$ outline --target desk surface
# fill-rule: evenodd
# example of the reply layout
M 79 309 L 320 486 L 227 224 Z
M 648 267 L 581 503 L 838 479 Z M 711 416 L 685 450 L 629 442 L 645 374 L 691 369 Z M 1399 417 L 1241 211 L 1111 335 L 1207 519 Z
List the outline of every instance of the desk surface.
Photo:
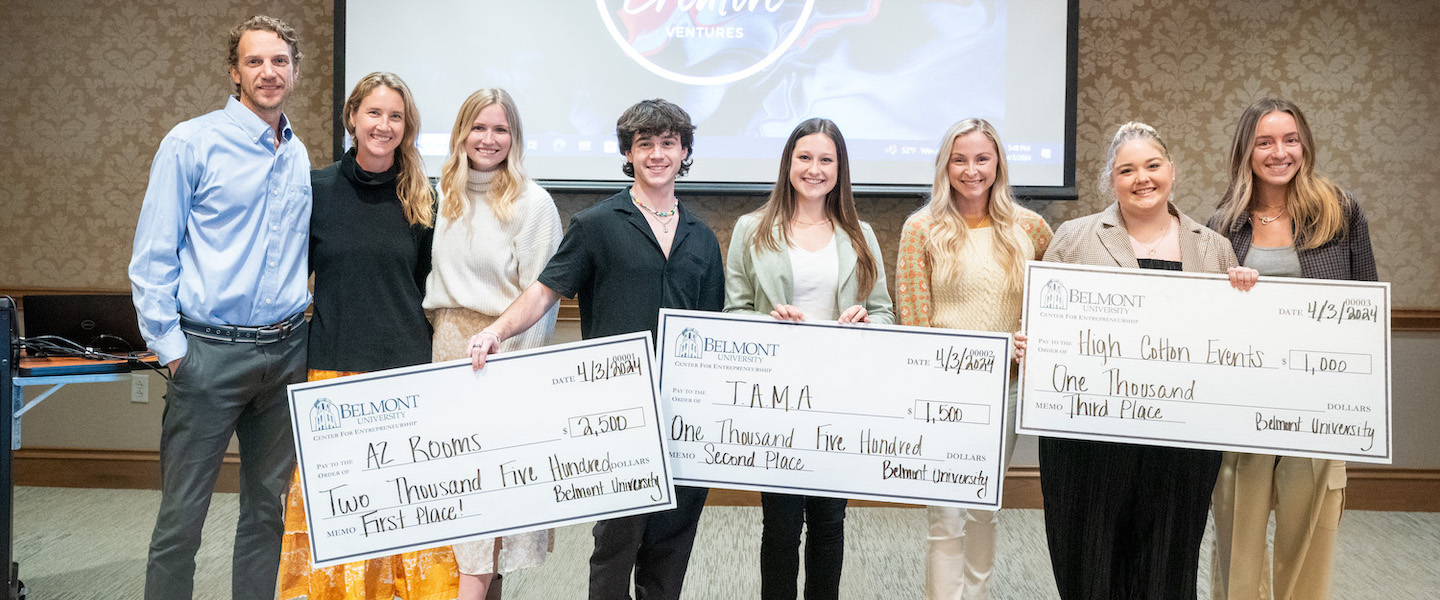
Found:
M 49 357 L 45 358 L 21 357 L 18 368 L 18 376 L 25 377 L 113 373 L 125 373 L 137 369 L 145 368 L 140 360 L 107 360 L 65 357 Z M 158 366 L 158 360 L 152 356 L 142 362 Z

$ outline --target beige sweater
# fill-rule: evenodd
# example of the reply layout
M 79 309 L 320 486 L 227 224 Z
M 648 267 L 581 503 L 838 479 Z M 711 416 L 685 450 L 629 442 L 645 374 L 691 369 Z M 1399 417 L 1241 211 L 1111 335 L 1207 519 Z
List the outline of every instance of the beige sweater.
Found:
M 508 222 L 497 219 L 488 204 L 488 190 L 493 173 L 470 170 L 467 188 L 471 207 L 456 221 L 437 215 L 433 249 L 433 266 L 426 285 L 425 309 L 462 308 L 496 317 L 530 285 L 535 282 L 546 264 L 556 251 L 562 236 L 562 229 L 557 210 L 549 194 L 532 181 L 527 181 Z M 507 340 L 507 345 L 523 348 L 541 345 L 553 334 L 558 307 L 552 307 L 545 317 L 528 330 Z
M 1002 268 L 995 253 L 994 228 L 989 226 L 969 230 L 959 256 L 964 256 L 964 268 L 958 270 L 955 281 L 932 281 L 932 326 L 975 331 L 1010 332 L 1018 330 L 1021 311 L 1022 291 L 1019 287 L 1005 284 L 1006 274 Z M 1028 256 L 1034 253 L 1033 246 L 1024 250 Z

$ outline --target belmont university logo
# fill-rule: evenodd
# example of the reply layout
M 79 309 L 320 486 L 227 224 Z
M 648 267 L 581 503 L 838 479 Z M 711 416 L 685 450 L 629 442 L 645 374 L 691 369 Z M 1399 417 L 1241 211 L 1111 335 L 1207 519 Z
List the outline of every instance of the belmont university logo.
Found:
M 687 327 L 676 337 L 676 358 L 703 359 L 702 346 L 703 339 L 698 333 L 696 329 L 692 327 Z
M 1052 279 L 1043 286 L 1040 308 L 1044 309 L 1065 310 L 1068 308 L 1067 295 L 1067 290 L 1063 283 L 1056 279 Z
M 341 428 L 340 412 L 337 406 L 327 398 L 321 398 L 316 400 L 310 411 L 309 419 L 312 432 Z
M 609 33 L 625 54 L 643 68 L 667 80 L 690 85 L 721 85 L 741 80 L 763 70 L 776 62 L 801 36 L 814 8 L 814 0 L 596 0 L 597 9 Z M 714 43 L 723 38 L 726 43 Z
M 675 344 L 674 356 L 678 358 L 700 360 L 709 355 L 711 360 L 725 362 L 759 363 L 770 357 L 777 356 L 780 344 L 763 342 L 722 339 L 702 336 L 695 327 L 687 327 L 674 338 Z

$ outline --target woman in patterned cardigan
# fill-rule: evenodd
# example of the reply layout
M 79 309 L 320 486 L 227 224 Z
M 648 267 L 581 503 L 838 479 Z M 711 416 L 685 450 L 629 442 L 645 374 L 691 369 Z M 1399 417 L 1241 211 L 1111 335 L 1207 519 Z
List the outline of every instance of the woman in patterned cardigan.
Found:
M 941 140 L 930 201 L 906 220 L 900 244 L 897 271 L 897 311 L 902 325 L 1008 332 L 1019 328 L 1024 264 L 1043 255 L 1051 238 L 1051 229 L 1039 215 L 1016 204 L 1008 179 L 1008 166 L 997 131 L 985 120 L 969 119 L 954 124 Z M 980 599 L 988 597 L 988 579 L 994 564 L 995 512 L 929 506 L 925 597 Z M 1008 423 L 1014 423 L 1017 382 L 1013 372 L 1006 409 Z M 1001 467 L 1007 468 L 1015 441 L 1014 425 L 1008 426 Z

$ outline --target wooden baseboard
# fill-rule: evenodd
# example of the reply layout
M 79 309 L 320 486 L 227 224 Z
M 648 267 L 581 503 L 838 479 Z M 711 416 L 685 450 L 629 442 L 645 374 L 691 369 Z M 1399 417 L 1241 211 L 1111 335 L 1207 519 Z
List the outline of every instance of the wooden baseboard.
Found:
M 159 489 L 159 454 L 151 451 L 68 449 L 39 449 L 20 449 L 14 452 L 14 483 L 21 486 L 134 489 Z M 1362 510 L 1423 512 L 1440 512 L 1440 469 L 1402 469 L 1351 465 L 1348 470 L 1347 509 Z M 1008 508 L 1042 508 L 1038 467 L 1011 467 L 1007 475 L 1002 506 Z M 759 493 L 716 489 L 711 491 L 707 504 L 721 506 L 759 506 Z M 225 457 L 215 491 L 238 492 L 238 455 L 230 454 Z M 899 507 L 915 507 L 911 505 L 868 501 L 852 501 L 850 506 Z
M 69 449 L 53 449 L 37 448 L 16 450 L 13 454 L 13 484 L 19 486 L 125 489 L 160 489 L 159 454 L 155 451 Z M 239 454 L 226 454 L 215 488 L 217 492 L 238 493 Z
M 1393 331 L 1424 331 L 1431 332 L 1440 331 L 1440 308 L 1394 308 L 1392 312 L 1391 322 Z M 8 295 L 17 300 L 17 309 L 23 311 L 23 296 L 29 294 L 79 294 L 130 293 L 129 288 L 59 288 L 37 287 L 0 287 L 0 294 Z M 579 313 L 578 302 L 574 299 L 561 299 L 558 315 L 559 320 L 569 322 L 579 322 Z

